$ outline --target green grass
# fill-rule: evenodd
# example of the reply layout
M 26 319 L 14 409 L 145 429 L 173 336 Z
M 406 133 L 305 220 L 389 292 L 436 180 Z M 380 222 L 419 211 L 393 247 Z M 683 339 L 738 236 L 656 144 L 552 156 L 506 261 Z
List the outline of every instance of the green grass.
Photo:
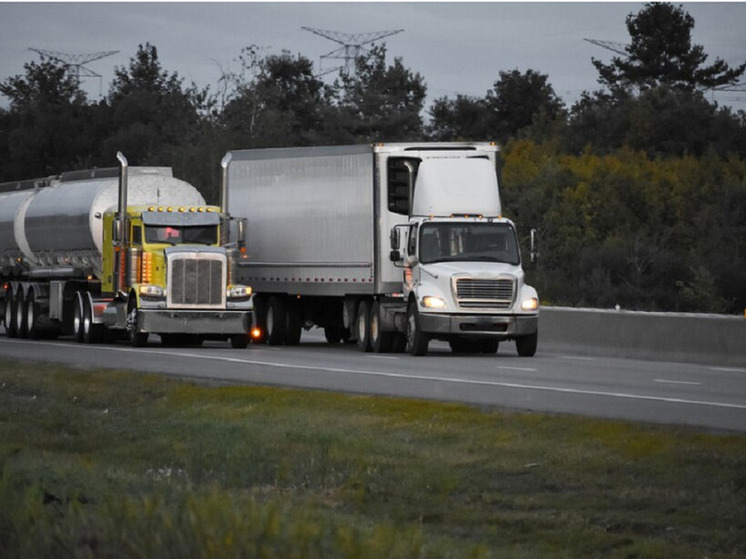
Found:
M 0 361 L 0 557 L 351 557 L 746 557 L 746 436 L 563 416 L 506 412 L 463 405 L 246 386 L 215 387 L 168 379 L 163 376 L 106 371 L 80 371 L 58 367 Z

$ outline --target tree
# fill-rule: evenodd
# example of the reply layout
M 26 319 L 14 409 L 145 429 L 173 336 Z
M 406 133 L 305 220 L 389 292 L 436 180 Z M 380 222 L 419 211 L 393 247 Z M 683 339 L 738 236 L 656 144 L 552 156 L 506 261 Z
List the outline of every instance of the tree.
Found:
M 162 69 L 155 45 L 139 45 L 136 55 L 130 60 L 129 68 L 117 67 L 108 97 L 109 110 L 106 116 L 110 134 L 104 144 L 102 156 L 110 158 L 110 154 L 120 150 L 127 154 L 130 160 L 139 164 L 170 164 L 174 147 L 191 142 L 198 131 L 199 116 L 198 112 L 200 96 L 194 87 L 190 89 L 183 89 L 183 80 L 179 78 L 177 73 L 170 74 Z
M 663 85 L 680 89 L 710 88 L 720 85 L 735 83 L 746 70 L 746 63 L 732 69 L 723 60 L 717 59 L 711 66 L 703 66 L 708 56 L 701 45 L 692 45 L 691 35 L 694 27 L 694 19 L 680 7 L 658 2 L 646 4 L 637 15 L 630 14 L 625 20 L 632 42 L 627 48 L 628 58 L 614 57 L 609 65 L 592 58 L 593 63 L 600 75 L 599 82 L 611 89 L 634 86 L 642 90 Z
M 499 141 L 504 142 L 509 138 L 515 136 L 521 130 L 541 120 L 551 122 L 563 119 L 565 115 L 564 104 L 555 93 L 548 81 L 548 76 L 530 69 L 522 74 L 519 70 L 515 69 L 509 72 L 503 70 L 499 74 L 499 78 L 494 84 L 493 89 L 487 93 L 486 103 L 496 115 L 496 129 L 493 133 Z
M 468 96 L 458 95 L 455 100 L 444 97 L 435 100 L 429 110 L 430 120 L 428 127 L 428 136 L 436 141 L 479 140 L 491 139 L 494 135 L 494 115 L 484 98 L 476 98 Z
M 426 85 L 421 75 L 411 71 L 404 66 L 401 58 L 395 58 L 393 65 L 386 66 L 386 45 L 373 46 L 368 55 L 357 57 L 355 73 L 342 72 L 336 87 L 338 93 L 337 106 L 341 114 L 341 124 L 351 139 L 357 142 L 420 140 L 423 135 L 423 127 L 422 112 L 426 95 Z
M 31 62 L 24 65 L 25 75 L 19 75 L 6 79 L 0 86 L 0 92 L 10 100 L 10 107 L 0 115 L 3 132 L 0 136 L 0 180 L 17 180 L 54 174 L 73 168 L 79 168 L 89 163 L 91 153 L 95 152 L 96 139 L 90 127 L 93 109 L 87 105 L 86 97 L 75 79 L 69 75 L 65 66 L 42 56 L 41 63 Z

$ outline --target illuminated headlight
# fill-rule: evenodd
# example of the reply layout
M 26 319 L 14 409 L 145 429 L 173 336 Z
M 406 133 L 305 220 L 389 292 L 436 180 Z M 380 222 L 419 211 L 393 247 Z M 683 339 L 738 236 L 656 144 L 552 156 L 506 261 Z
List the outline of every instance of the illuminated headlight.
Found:
M 435 309 L 444 308 L 446 305 L 445 301 L 441 298 L 432 296 L 425 296 L 422 301 L 422 306 L 426 308 L 431 308 Z
M 164 294 L 162 287 L 155 285 L 148 284 L 144 284 L 139 286 L 139 291 L 140 295 L 151 297 L 162 297 Z
M 252 288 L 248 286 L 237 285 L 235 286 L 231 286 L 227 294 L 229 298 L 242 298 L 249 297 L 252 293 Z
M 522 311 L 536 311 L 539 307 L 539 302 L 537 298 L 529 298 L 522 301 L 521 306 Z

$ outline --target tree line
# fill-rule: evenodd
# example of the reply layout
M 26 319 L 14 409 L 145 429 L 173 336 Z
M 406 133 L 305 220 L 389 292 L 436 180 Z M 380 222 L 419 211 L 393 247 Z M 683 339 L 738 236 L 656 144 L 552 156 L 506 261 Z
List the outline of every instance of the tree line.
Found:
M 115 151 L 125 152 L 131 164 L 173 166 L 175 175 L 196 185 L 210 202 L 219 199 L 219 160 L 230 149 L 404 141 L 497 140 L 501 145 L 501 177 L 505 211 L 524 230 L 531 226 L 540 230 L 541 252 L 539 264 L 528 272 L 546 303 L 653 310 L 740 313 L 746 308 L 746 114 L 707 100 L 709 88 L 737 83 L 746 69 L 746 63 L 732 69 L 719 58 L 709 65 L 702 46 L 692 44 L 693 18 L 680 6 L 652 2 L 625 19 L 630 36 L 626 57 L 615 57 L 608 65 L 592 58 L 600 87 L 568 108 L 554 92 L 548 76 L 536 70 L 503 69 L 485 96 L 440 97 L 425 108 L 427 88 L 424 76 L 406 67 L 401 57 L 388 63 L 386 45 L 378 45 L 356 60 L 355 71 L 344 72 L 330 85 L 315 75 L 309 58 L 287 51 L 263 56 L 251 45 L 238 53 L 238 71 L 224 73 L 213 90 L 185 84 L 183 79 L 162 67 L 155 44 L 140 45 L 126 67 L 117 67 L 106 98 L 91 103 L 63 65 L 46 58 L 24 64 L 25 73 L 0 82 L 0 92 L 9 99 L 9 109 L 0 109 L 0 182 L 47 176 L 69 170 L 111 166 Z

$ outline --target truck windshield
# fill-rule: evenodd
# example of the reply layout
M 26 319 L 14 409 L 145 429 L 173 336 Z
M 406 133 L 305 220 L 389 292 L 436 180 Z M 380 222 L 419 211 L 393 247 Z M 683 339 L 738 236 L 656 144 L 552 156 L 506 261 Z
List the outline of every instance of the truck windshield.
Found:
M 218 240 L 217 236 L 218 232 L 218 225 L 192 226 L 179 226 L 175 225 L 171 226 L 160 225 L 156 226 L 146 224 L 145 229 L 146 242 L 151 243 L 188 244 L 203 244 L 210 245 L 217 244 Z
M 475 223 L 451 222 L 449 223 L 424 223 L 420 229 L 420 240 L 419 261 L 424 264 L 448 261 L 479 261 L 498 262 L 518 265 L 520 261 L 515 231 L 512 226 L 506 223 Z

